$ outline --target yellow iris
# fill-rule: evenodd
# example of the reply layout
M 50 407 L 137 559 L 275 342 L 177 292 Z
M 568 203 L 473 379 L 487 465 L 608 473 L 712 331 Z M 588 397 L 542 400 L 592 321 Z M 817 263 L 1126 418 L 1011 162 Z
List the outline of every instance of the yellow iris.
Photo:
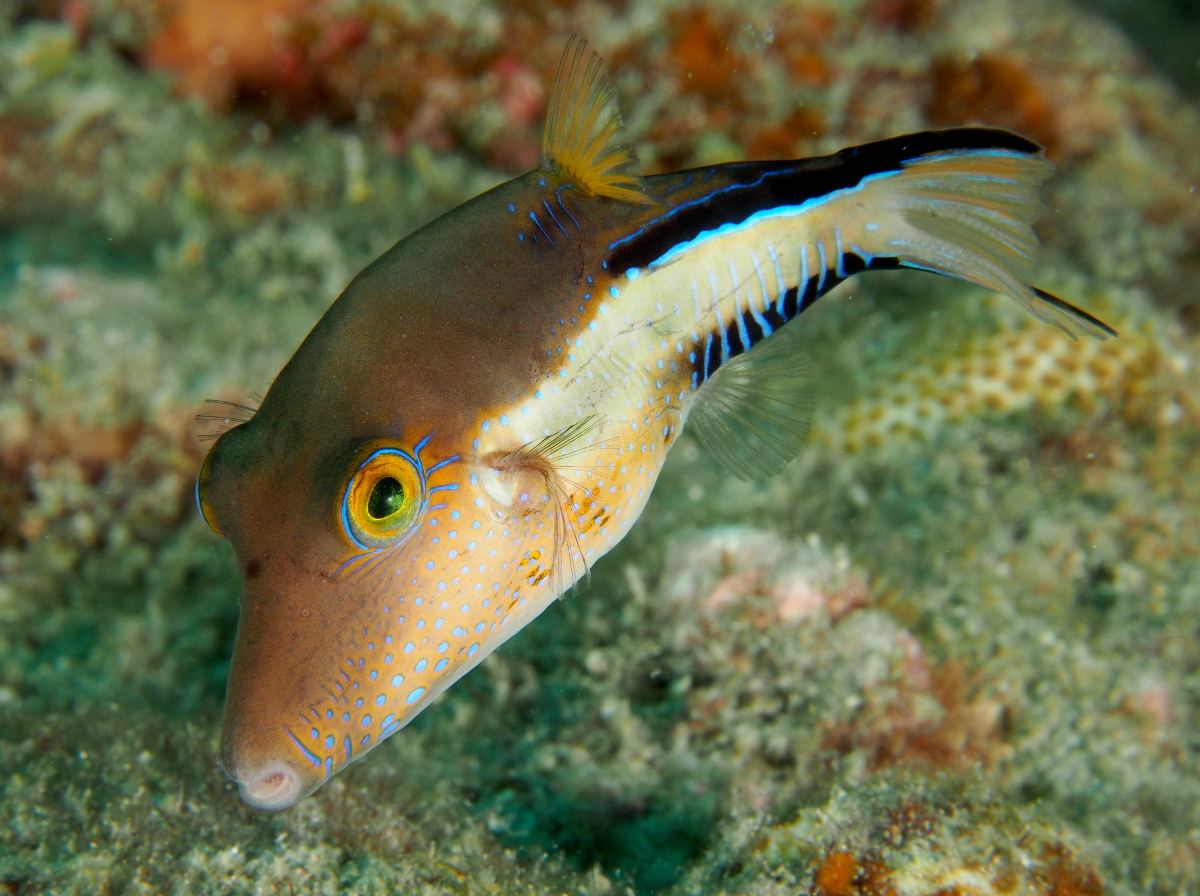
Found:
M 343 505 L 343 520 L 350 538 L 361 547 L 369 548 L 386 547 L 408 532 L 416 521 L 423 497 L 423 481 L 416 465 L 406 453 L 396 449 L 379 449 L 370 454 L 352 476 L 346 490 Z
M 214 515 L 207 496 L 207 486 L 211 470 L 211 463 L 214 451 L 210 450 L 206 455 L 197 479 L 195 492 L 197 505 L 203 518 L 213 532 L 219 536 L 225 537 L 215 522 Z

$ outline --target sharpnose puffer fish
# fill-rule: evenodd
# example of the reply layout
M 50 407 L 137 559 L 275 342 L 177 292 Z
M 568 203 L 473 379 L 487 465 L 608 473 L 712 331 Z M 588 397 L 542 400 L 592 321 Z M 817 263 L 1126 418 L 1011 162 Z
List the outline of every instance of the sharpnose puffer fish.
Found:
M 774 474 L 799 450 L 808 411 L 805 367 L 782 328 L 835 285 L 862 271 L 899 267 L 935 272 L 1006 293 L 1039 317 L 1072 333 L 1115 335 L 1099 320 L 1031 285 L 1039 186 L 1052 169 L 1035 143 L 1006 131 L 970 128 L 911 134 L 800 161 L 736 163 L 642 178 L 620 136 L 622 124 L 602 62 L 582 41 L 571 41 L 552 89 L 540 167 L 477 197 L 400 241 L 352 280 L 280 373 L 251 419 L 223 433 L 208 453 L 197 484 L 200 509 L 212 528 L 232 543 L 242 572 L 243 592 L 221 736 L 220 761 L 250 805 L 275 810 L 290 806 L 393 734 L 575 583 L 630 530 L 645 505 L 668 451 L 688 423 L 723 465 L 744 478 Z

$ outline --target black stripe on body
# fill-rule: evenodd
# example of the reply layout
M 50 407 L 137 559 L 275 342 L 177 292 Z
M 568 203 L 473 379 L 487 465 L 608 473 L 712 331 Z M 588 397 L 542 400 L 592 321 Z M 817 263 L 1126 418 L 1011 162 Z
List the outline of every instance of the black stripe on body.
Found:
M 860 184 L 865 177 L 903 169 L 904 163 L 927 155 L 962 150 L 1003 150 L 1035 155 L 1042 149 L 1030 140 L 1002 129 L 963 128 L 921 132 L 844 149 L 832 155 L 794 161 L 734 163 L 681 173 L 699 184 L 710 184 L 708 191 L 681 202 L 633 233 L 611 244 L 607 269 L 618 272 L 645 267 L 676 246 L 724 225 L 739 224 L 755 213 L 772 208 L 794 205 Z
M 876 256 L 868 263 L 855 253 L 847 252 L 842 255 L 841 270 L 845 272 L 845 277 L 838 276 L 836 263 L 824 272 L 824 284 L 820 273 L 811 276 L 801 289 L 795 286 L 786 291 L 780 313 L 778 301 L 773 301 L 766 310 L 759 309 L 759 315 L 775 333 L 793 318 L 811 306 L 821 297 L 857 273 L 870 270 L 887 270 L 902 267 L 901 259 L 891 256 Z M 702 350 L 696 352 L 693 370 L 697 375 L 697 384 L 705 382 L 722 365 L 720 329 L 715 329 L 701 341 Z M 743 346 L 736 320 L 732 320 L 727 328 L 731 359 L 759 343 L 766 335 L 750 310 L 743 313 L 743 322 L 750 341 L 750 346 Z

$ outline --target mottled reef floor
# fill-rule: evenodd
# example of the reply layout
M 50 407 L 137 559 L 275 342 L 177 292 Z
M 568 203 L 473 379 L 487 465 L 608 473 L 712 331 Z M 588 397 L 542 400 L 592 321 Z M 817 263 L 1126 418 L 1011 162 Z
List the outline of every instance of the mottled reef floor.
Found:
M 1107 23 L 1064 4 L 1013 0 L 874 0 L 842 3 L 658 4 L 329 3 L 269 0 L 272 26 L 239 21 L 236 40 L 207 30 L 200 0 L 43 3 L 0 1 L 0 740 L 0 893 L 628 893 L 878 896 L 1173 894 L 1200 891 L 1200 430 L 1196 284 L 1200 269 L 1200 118 Z M 920 274 L 882 274 L 841 287 L 796 324 L 815 367 L 818 420 L 808 446 L 782 475 L 761 484 L 730 480 L 684 435 L 634 533 L 593 570 L 590 588 L 558 603 L 398 735 L 299 806 L 275 816 L 246 809 L 213 761 L 239 589 L 232 553 L 196 517 L 191 489 L 203 451 L 193 420 L 205 397 L 239 401 L 263 389 L 352 274 L 408 231 L 535 161 L 546 88 L 565 37 L 587 34 L 610 60 L 633 142 L 648 171 L 740 158 L 803 156 L 918 128 L 977 122 L 1019 129 L 1044 142 L 1060 170 L 1047 186 L 1040 283 L 1109 320 L 1123 335 L 1105 344 L 1074 343 L 991 296 Z M 233 17 L 241 0 L 212 2 Z

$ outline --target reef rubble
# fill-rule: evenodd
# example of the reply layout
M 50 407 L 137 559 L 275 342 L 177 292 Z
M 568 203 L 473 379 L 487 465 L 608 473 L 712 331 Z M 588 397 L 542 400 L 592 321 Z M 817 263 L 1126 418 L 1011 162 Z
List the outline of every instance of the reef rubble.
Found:
M 1200 411 L 1195 396 L 1200 258 L 1200 113 L 1152 70 L 1112 25 L 1071 5 L 1020 0 L 858 0 L 737 4 L 350 0 L 11 0 L 0 4 L 0 753 L 0 893 L 512 893 L 914 896 L 1173 894 L 1200 888 Z M 562 44 L 585 33 L 609 59 L 631 137 L 648 172 L 734 159 L 816 154 L 903 131 L 975 122 L 1020 129 L 1044 143 L 1060 169 L 1047 187 L 1040 282 L 1114 322 L 1121 338 L 1079 344 L 978 291 L 915 274 L 881 274 L 841 287 L 796 324 L 817 375 L 818 418 L 808 447 L 779 477 L 755 484 L 730 479 L 684 434 L 638 527 L 590 578 L 372 755 L 291 811 L 269 816 L 243 807 L 213 760 L 239 588 L 231 554 L 194 513 L 192 486 L 204 449 L 203 400 L 252 401 L 353 274 L 403 234 L 536 161 L 544 102 Z

